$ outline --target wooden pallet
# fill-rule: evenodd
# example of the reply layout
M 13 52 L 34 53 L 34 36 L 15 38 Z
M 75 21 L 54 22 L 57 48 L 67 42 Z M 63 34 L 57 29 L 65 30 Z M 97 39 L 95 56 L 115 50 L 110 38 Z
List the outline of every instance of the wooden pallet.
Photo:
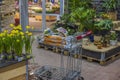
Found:
M 65 56 L 69 55 L 69 54 L 68 50 L 67 50 L 63 48 L 58 47 L 60 46 L 55 46 L 49 45 L 42 43 L 41 42 L 38 46 L 38 48 L 44 48 L 45 50 L 49 50 L 59 54 L 61 53 L 61 51 L 65 54 L 63 55 L 67 55 Z
M 61 54 L 62 51 L 64 55 L 64 56 L 68 56 L 69 55 L 69 51 L 66 49 L 55 46 L 47 45 L 42 43 L 38 45 L 38 48 L 44 48 L 42 49 L 53 51 L 54 53 Z M 72 55 L 74 58 L 79 58 L 80 56 L 76 54 Z
M 96 62 L 100 64 L 101 65 L 106 65 L 114 61 L 119 58 L 120 58 L 120 53 L 113 55 L 109 57 L 104 60 L 102 60 L 94 58 L 87 56 L 82 55 L 82 58 L 90 62 Z
M 100 60 L 100 59 L 88 56 L 85 56 L 83 53 L 82 56 L 76 54 L 72 56 L 75 58 L 80 58 L 81 57 L 86 60 L 90 62 L 96 62 L 100 64 L 101 65 L 105 65 L 110 63 L 119 58 L 120 58 L 120 53 L 115 53 L 117 54 L 112 55 L 109 57 L 105 58 L 105 60 Z M 40 48 L 44 48 L 46 50 L 50 50 L 56 53 L 60 54 L 61 52 L 61 48 L 59 47 L 57 47 L 49 45 L 44 44 L 40 44 L 39 47 Z M 68 56 L 69 55 L 69 51 L 62 48 L 63 51 L 62 51 L 65 56 Z

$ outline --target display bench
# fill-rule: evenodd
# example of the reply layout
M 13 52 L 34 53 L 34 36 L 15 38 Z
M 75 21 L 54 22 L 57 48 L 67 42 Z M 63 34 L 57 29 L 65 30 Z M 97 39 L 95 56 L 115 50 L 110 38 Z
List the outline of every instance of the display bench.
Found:
M 10 62 L 0 63 L 0 80 L 26 80 L 26 61 L 18 61 L 20 62 L 16 61 L 8 61 Z
M 120 43 L 119 43 L 115 46 L 111 46 L 106 48 L 98 49 L 94 44 L 84 45 L 83 46 L 83 52 L 82 57 L 87 59 L 88 61 L 95 62 L 99 62 L 100 65 L 104 65 L 109 63 L 119 58 L 120 56 L 120 49 L 119 51 L 120 47 Z

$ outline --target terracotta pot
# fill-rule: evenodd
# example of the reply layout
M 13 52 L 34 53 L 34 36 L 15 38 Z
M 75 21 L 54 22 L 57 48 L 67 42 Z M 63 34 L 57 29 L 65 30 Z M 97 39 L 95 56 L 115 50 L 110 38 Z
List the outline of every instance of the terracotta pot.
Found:
M 16 26 L 20 24 L 20 19 L 19 18 L 15 18 L 15 26 Z

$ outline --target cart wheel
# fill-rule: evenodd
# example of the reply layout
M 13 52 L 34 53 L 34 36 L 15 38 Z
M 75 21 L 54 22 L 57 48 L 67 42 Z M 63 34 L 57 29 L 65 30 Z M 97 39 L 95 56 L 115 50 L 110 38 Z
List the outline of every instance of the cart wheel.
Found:
M 78 80 L 84 80 L 84 78 L 83 77 L 79 77 Z

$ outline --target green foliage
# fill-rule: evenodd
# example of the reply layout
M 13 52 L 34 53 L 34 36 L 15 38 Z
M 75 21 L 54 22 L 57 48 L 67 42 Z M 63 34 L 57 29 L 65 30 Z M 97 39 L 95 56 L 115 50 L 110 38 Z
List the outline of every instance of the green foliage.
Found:
M 93 26 L 94 26 L 93 22 L 94 14 L 95 16 L 95 11 L 92 9 L 87 9 L 83 7 L 78 7 L 80 8 L 77 8 L 72 12 L 68 15 L 66 13 L 64 16 L 63 15 L 61 19 L 66 23 L 70 23 L 78 25 L 79 27 L 78 31 L 84 31 L 82 30 L 86 28 L 89 29 L 94 29 Z
M 93 0 L 69 0 L 68 3 L 68 9 L 70 13 L 72 11 L 79 7 L 90 8 L 91 6 L 91 1 Z
M 112 20 L 106 19 L 104 20 L 100 20 L 95 22 L 95 27 L 96 25 L 97 30 L 101 30 L 99 31 L 104 30 L 111 30 L 113 26 L 113 24 Z
M 106 11 L 112 11 L 116 10 L 117 6 L 119 6 L 120 4 L 120 0 L 102 0 L 104 1 L 102 7 L 106 9 Z
M 64 14 L 61 18 L 61 22 L 65 24 L 64 26 L 63 25 L 59 27 L 63 27 L 66 29 L 67 29 L 69 35 L 70 34 L 74 34 L 76 32 L 83 32 L 85 29 L 94 31 L 95 27 L 94 29 L 94 22 L 95 10 L 91 8 L 93 7 L 92 6 L 91 1 L 93 0 L 68 0 L 70 1 L 66 0 L 65 1 L 65 3 L 68 4 L 68 7 L 66 7 L 67 9 L 67 13 Z M 72 28 L 70 28 L 70 26 L 68 24 L 72 25 Z M 65 6 L 67 6 L 66 4 Z M 77 30 L 74 30 L 75 29 Z
M 110 36 L 110 40 L 116 40 L 117 38 L 117 36 L 116 32 L 111 32 Z

